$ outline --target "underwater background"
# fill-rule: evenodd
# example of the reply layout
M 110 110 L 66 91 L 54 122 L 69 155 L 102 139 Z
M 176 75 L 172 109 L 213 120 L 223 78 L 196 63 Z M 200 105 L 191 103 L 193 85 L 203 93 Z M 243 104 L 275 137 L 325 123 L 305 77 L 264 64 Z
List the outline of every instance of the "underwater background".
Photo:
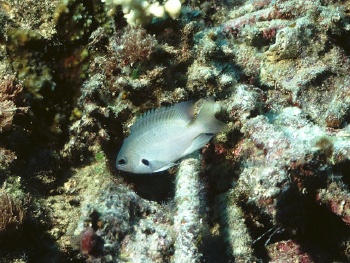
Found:
M 190 262 L 224 263 L 229 262 L 350 262 L 350 1 L 306 0 L 208 0 L 159 0 L 4 0 L 0 5 L 0 262 L 32 263 L 85 262 L 185 263 Z M 149 110 L 193 99 L 198 107 L 210 96 L 222 107 L 215 117 L 227 124 L 228 128 L 214 137 L 204 148 L 180 160 L 178 165 L 163 172 L 146 175 L 125 173 L 116 169 L 116 157 L 136 118 Z

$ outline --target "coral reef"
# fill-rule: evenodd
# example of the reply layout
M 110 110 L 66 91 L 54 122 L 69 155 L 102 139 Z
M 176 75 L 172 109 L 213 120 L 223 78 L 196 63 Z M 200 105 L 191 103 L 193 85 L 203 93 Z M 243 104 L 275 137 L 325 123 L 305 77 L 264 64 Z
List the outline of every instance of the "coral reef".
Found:
M 124 261 L 151 262 L 161 262 L 172 255 L 175 235 L 170 227 L 171 219 L 171 214 L 169 209 L 163 209 L 155 202 L 143 199 L 123 185 L 112 181 L 106 175 L 108 169 L 104 162 L 97 162 L 78 172 L 74 177 L 70 179 L 65 192 L 68 194 L 74 189 L 75 194 L 78 194 L 82 210 L 81 220 L 71 222 L 70 236 L 82 236 L 81 243 L 84 254 L 90 261 L 101 259 L 105 262 L 111 261 L 115 262 Z M 95 244 L 98 236 L 102 245 L 100 252 L 91 245 L 91 239 L 95 239 Z M 105 159 L 103 153 L 99 158 Z
M 91 0 L 29 1 L 0 1 L 0 186 L 0 262 L 256 262 L 350 262 L 350 256 L 350 98 L 349 59 L 350 1 L 315 1 L 277 0 L 219 1 Z M 187 157 L 167 171 L 150 175 L 135 175 L 115 170 L 116 156 L 135 119 L 148 110 L 188 100 L 195 101 L 213 96 L 221 108 L 216 117 L 227 123 L 227 130 L 216 136 L 202 150 Z
M 216 207 L 217 211 L 220 215 L 222 222 L 223 231 L 225 232 L 225 238 L 227 241 L 228 250 L 228 254 L 233 256 L 236 262 L 254 262 L 256 259 L 253 253 L 253 241 L 246 224 L 243 211 L 239 204 L 238 196 L 233 191 L 220 195 L 218 198 Z
M 203 230 L 205 223 L 204 196 L 202 191 L 203 187 L 201 184 L 199 174 L 200 167 L 199 156 L 189 157 L 182 161 L 179 167 L 175 182 L 176 192 L 174 199 L 176 203 L 176 213 L 174 217 L 174 229 L 176 237 L 174 248 L 174 253 L 173 262 L 200 262 L 201 255 L 198 249 L 200 245 L 200 236 L 203 235 Z

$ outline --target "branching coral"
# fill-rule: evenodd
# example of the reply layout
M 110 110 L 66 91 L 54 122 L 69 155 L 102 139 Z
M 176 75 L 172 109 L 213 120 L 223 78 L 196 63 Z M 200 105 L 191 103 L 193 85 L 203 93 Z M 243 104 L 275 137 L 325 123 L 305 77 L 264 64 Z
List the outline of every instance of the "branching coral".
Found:
M 117 6 L 121 6 L 125 17 L 129 25 L 133 26 L 142 25 L 146 25 L 150 23 L 153 17 L 164 17 L 166 12 L 172 19 L 178 18 L 181 12 L 181 2 L 178 0 L 168 0 L 164 5 L 160 5 L 159 2 L 151 3 L 147 1 L 141 0 L 102 0 L 111 8 L 110 13 L 113 13 L 116 7 Z
M 176 206 L 176 213 L 174 217 L 174 225 L 177 236 L 174 246 L 175 250 L 174 255 L 174 262 L 198 262 L 201 255 L 198 250 L 198 245 L 200 245 L 200 234 L 203 228 L 202 222 L 205 215 L 203 207 L 203 194 L 201 194 L 201 190 L 202 186 L 199 179 L 199 170 L 200 164 L 198 156 L 192 155 L 181 162 L 176 178 L 176 192 L 175 196 Z

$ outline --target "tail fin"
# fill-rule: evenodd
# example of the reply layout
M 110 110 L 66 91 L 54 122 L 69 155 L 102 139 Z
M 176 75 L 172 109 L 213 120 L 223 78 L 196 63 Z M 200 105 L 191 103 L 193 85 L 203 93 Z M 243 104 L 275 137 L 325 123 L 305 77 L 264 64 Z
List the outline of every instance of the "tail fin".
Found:
M 202 127 L 202 133 L 213 134 L 224 131 L 226 128 L 226 124 L 220 121 L 215 118 L 215 114 L 219 106 L 211 97 L 207 99 L 206 100 L 198 113 L 197 117 L 195 121 L 195 125 Z

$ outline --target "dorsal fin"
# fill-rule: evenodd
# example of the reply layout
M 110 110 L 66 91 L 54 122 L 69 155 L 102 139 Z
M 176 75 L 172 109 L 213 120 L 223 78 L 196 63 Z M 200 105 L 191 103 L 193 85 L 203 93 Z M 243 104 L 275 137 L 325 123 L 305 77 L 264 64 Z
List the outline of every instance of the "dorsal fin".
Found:
M 193 110 L 193 101 L 188 101 L 182 102 L 176 104 L 172 106 L 159 108 L 150 110 L 140 116 L 130 128 L 130 133 L 155 124 L 161 122 L 165 120 L 174 119 L 172 120 L 180 119 L 188 122 L 192 121 L 194 115 Z

